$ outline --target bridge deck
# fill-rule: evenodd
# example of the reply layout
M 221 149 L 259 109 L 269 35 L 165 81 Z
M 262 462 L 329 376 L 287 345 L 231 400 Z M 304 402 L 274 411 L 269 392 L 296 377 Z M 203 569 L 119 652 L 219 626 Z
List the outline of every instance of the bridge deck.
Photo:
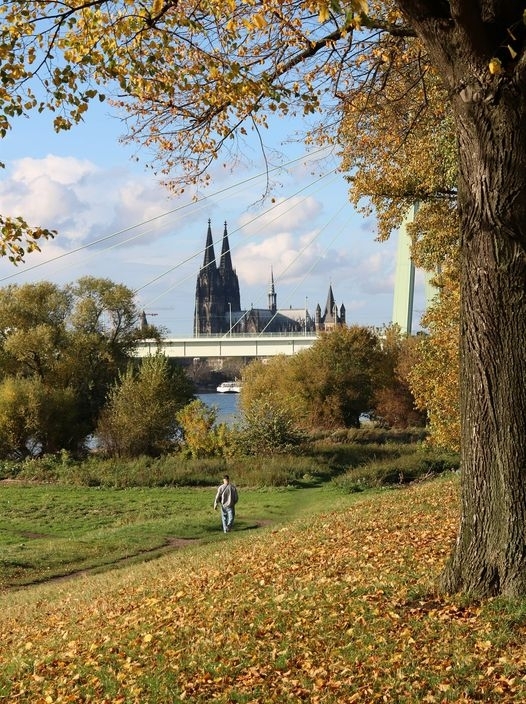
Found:
M 142 357 L 155 354 L 158 350 L 168 357 L 187 358 L 210 357 L 249 357 L 253 358 L 274 356 L 282 354 L 290 356 L 311 346 L 317 338 L 315 334 L 300 335 L 258 334 L 250 335 L 240 335 L 214 336 L 216 335 L 182 338 L 167 338 L 162 340 L 159 345 L 156 340 L 144 340 L 139 342 L 136 347 L 136 357 Z

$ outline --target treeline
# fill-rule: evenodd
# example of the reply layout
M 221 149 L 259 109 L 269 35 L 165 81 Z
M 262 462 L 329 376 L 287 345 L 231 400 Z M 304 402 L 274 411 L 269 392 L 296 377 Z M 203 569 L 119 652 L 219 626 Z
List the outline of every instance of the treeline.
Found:
M 233 428 L 216 422 L 216 411 L 196 400 L 194 382 L 182 367 L 161 355 L 134 361 L 133 350 L 139 336 L 161 335 L 154 327 L 141 332 L 141 316 L 130 289 L 105 279 L 86 277 L 62 287 L 48 282 L 0 288 L 0 459 L 17 461 L 67 452 L 73 459 L 83 459 L 93 447 L 94 436 L 99 456 L 110 458 L 162 457 L 176 452 L 189 459 L 223 458 L 294 453 L 321 432 L 359 428 L 364 414 L 379 428 L 425 427 L 426 408 L 416 408 L 408 377 L 419 355 L 419 339 L 401 335 L 395 326 L 380 331 L 358 326 L 342 327 L 321 335 L 312 347 L 291 357 L 281 356 L 251 363 L 243 371 L 243 389 L 240 402 L 242 417 Z

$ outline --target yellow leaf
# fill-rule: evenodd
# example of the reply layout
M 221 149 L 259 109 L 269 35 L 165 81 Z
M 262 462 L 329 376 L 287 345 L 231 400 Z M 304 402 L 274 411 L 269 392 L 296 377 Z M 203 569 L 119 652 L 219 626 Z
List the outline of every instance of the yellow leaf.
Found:
M 475 645 L 475 646 L 478 650 L 487 651 L 491 649 L 492 647 L 492 642 L 488 640 L 484 641 L 477 641 Z
M 489 70 L 492 75 L 497 75 L 501 73 L 502 73 L 502 65 L 501 61 L 497 58 L 495 57 L 490 60 L 489 65 Z
M 318 22 L 323 23 L 329 19 L 329 10 L 328 5 L 325 3 L 320 6 L 320 9 L 318 17 Z
M 352 0 L 351 5 L 352 8 L 357 12 L 361 14 L 367 15 L 368 11 L 368 5 L 367 0 Z
M 258 13 L 254 15 L 253 20 L 253 24 L 259 29 L 264 29 L 267 25 L 265 18 L 261 13 Z
M 163 4 L 163 0 L 154 0 L 153 3 L 152 10 L 152 14 L 153 16 L 157 16 L 161 11 Z

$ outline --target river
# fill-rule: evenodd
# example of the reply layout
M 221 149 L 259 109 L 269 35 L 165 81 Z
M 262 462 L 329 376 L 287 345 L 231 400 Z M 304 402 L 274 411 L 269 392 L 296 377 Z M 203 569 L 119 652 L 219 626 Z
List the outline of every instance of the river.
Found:
M 237 413 L 238 409 L 239 394 L 235 393 L 215 393 L 206 393 L 198 394 L 197 396 L 201 401 L 207 405 L 216 407 L 217 411 L 217 423 L 223 423 L 230 424 L 238 419 Z

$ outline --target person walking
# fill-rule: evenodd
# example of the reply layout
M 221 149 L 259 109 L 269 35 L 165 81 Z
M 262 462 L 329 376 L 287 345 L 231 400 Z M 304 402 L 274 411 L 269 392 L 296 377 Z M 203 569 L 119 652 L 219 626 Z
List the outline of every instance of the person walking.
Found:
M 218 487 L 214 502 L 214 510 L 216 510 L 219 504 L 221 508 L 221 513 L 222 525 L 224 533 L 230 532 L 234 523 L 235 513 L 235 506 L 238 500 L 238 494 L 237 489 L 234 484 L 231 483 L 228 475 L 223 476 L 223 483 Z

